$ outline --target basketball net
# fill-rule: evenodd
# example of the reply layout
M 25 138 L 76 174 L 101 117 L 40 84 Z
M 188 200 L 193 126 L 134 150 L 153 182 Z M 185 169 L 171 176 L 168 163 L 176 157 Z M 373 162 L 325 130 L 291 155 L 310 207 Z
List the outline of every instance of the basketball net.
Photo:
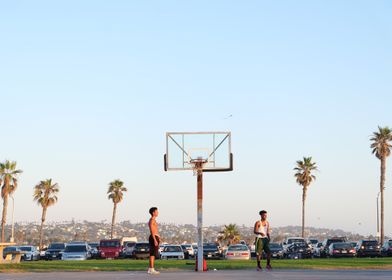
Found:
M 203 168 L 204 166 L 208 161 L 204 159 L 200 158 L 196 159 L 192 159 L 190 162 L 192 165 L 193 163 L 193 175 L 196 176 L 202 173 L 203 172 Z

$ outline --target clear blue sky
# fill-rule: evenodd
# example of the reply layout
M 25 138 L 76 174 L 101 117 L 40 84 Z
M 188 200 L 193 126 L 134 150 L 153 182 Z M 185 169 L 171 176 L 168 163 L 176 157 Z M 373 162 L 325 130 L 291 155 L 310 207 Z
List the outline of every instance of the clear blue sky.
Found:
M 77 220 L 110 220 L 112 205 L 106 197 L 107 184 L 116 177 L 124 181 L 129 190 L 118 210 L 119 220 L 147 221 L 149 207 L 156 204 L 160 209 L 162 222 L 196 223 L 196 185 L 191 173 L 165 173 L 163 169 L 164 137 L 166 131 L 232 131 L 235 172 L 222 174 L 206 174 L 205 179 L 205 224 L 235 223 L 253 225 L 261 208 L 268 209 L 272 226 L 301 225 L 301 188 L 295 183 L 292 170 L 296 160 L 312 155 L 319 167 L 318 180 L 310 187 L 307 203 L 307 226 L 340 228 L 361 233 L 375 233 L 376 203 L 379 175 L 379 161 L 371 155 L 369 137 L 379 124 L 392 126 L 392 16 L 392 3 L 388 1 L 209 1 L 54 1 L 1 1 L 0 6 L 0 77 L 1 147 L 0 160 L 13 159 L 24 172 L 15 196 L 17 221 L 39 221 L 41 209 L 32 202 L 32 188 L 42 179 L 51 178 L 61 186 L 60 202 L 48 211 L 48 221 Z M 388 161 L 386 192 L 386 234 L 392 235 L 392 159 Z

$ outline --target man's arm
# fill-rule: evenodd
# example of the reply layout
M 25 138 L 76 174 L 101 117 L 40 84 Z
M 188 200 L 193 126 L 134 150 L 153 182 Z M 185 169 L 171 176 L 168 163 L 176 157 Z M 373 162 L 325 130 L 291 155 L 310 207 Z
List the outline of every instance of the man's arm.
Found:
M 257 234 L 255 235 L 259 234 L 258 230 L 260 225 L 260 223 L 258 220 L 255 224 L 254 229 L 254 234 Z
M 267 222 L 268 224 L 267 232 L 267 236 L 269 240 L 271 239 L 270 236 L 270 226 L 269 222 Z

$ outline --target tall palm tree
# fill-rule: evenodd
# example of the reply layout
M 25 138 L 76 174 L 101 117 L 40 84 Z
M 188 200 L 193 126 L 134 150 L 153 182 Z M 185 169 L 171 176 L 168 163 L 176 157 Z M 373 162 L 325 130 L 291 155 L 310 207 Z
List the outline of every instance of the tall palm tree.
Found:
M 313 171 L 317 170 L 317 168 L 316 163 L 312 162 L 312 157 L 304 157 L 303 160 L 300 160 L 296 162 L 296 167 L 294 168 L 296 181 L 298 184 L 302 186 L 303 191 L 302 196 L 302 236 L 304 239 L 305 235 L 305 204 L 307 192 L 308 188 L 310 185 L 316 178 L 312 173 Z
M 110 198 L 113 202 L 113 212 L 112 217 L 111 234 L 111 238 L 113 238 L 114 234 L 114 228 L 116 216 L 117 204 L 121 202 L 123 199 L 123 193 L 127 191 L 127 188 L 123 187 L 124 183 L 118 179 L 109 183 L 109 187 L 107 192 L 109 200 Z
M 22 170 L 16 169 L 16 162 L 7 160 L 3 163 L 0 163 L 0 178 L 1 194 L 3 201 L 3 208 L 1 226 L 1 241 L 5 243 L 5 228 L 7 213 L 8 203 L 8 199 L 9 195 L 13 194 L 17 188 L 18 182 L 17 178 L 20 173 L 22 173 Z
M 392 141 L 392 133 L 390 127 L 378 127 L 378 131 L 374 132 L 372 137 L 371 137 L 370 141 L 372 141 L 371 145 L 372 153 L 376 155 L 376 156 L 380 161 L 380 177 L 381 211 L 380 210 L 381 218 L 380 241 L 382 245 L 384 241 L 384 197 L 385 181 L 386 159 L 391 153 L 391 146 L 390 142 Z
M 220 239 L 224 241 L 227 241 L 229 245 L 240 241 L 240 234 L 237 225 L 233 224 L 228 224 L 230 225 L 225 225 L 223 231 L 219 232 L 222 234 Z
M 40 250 L 42 249 L 43 237 L 43 228 L 46 218 L 47 208 L 55 204 L 58 200 L 57 194 L 59 193 L 59 187 L 57 183 L 52 183 L 52 179 L 49 179 L 42 181 L 34 187 L 33 200 L 37 202 L 42 208 L 41 224 L 40 228 L 39 241 L 39 246 Z

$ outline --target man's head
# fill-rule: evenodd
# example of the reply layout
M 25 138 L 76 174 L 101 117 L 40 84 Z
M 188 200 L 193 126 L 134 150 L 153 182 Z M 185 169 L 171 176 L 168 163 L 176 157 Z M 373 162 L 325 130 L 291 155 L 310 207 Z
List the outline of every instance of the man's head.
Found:
M 157 217 L 158 215 L 158 208 L 156 207 L 151 207 L 149 210 L 150 215 L 153 217 Z
M 260 215 L 262 220 L 266 220 L 267 218 L 267 211 L 263 210 L 262 209 L 259 213 L 259 215 Z

